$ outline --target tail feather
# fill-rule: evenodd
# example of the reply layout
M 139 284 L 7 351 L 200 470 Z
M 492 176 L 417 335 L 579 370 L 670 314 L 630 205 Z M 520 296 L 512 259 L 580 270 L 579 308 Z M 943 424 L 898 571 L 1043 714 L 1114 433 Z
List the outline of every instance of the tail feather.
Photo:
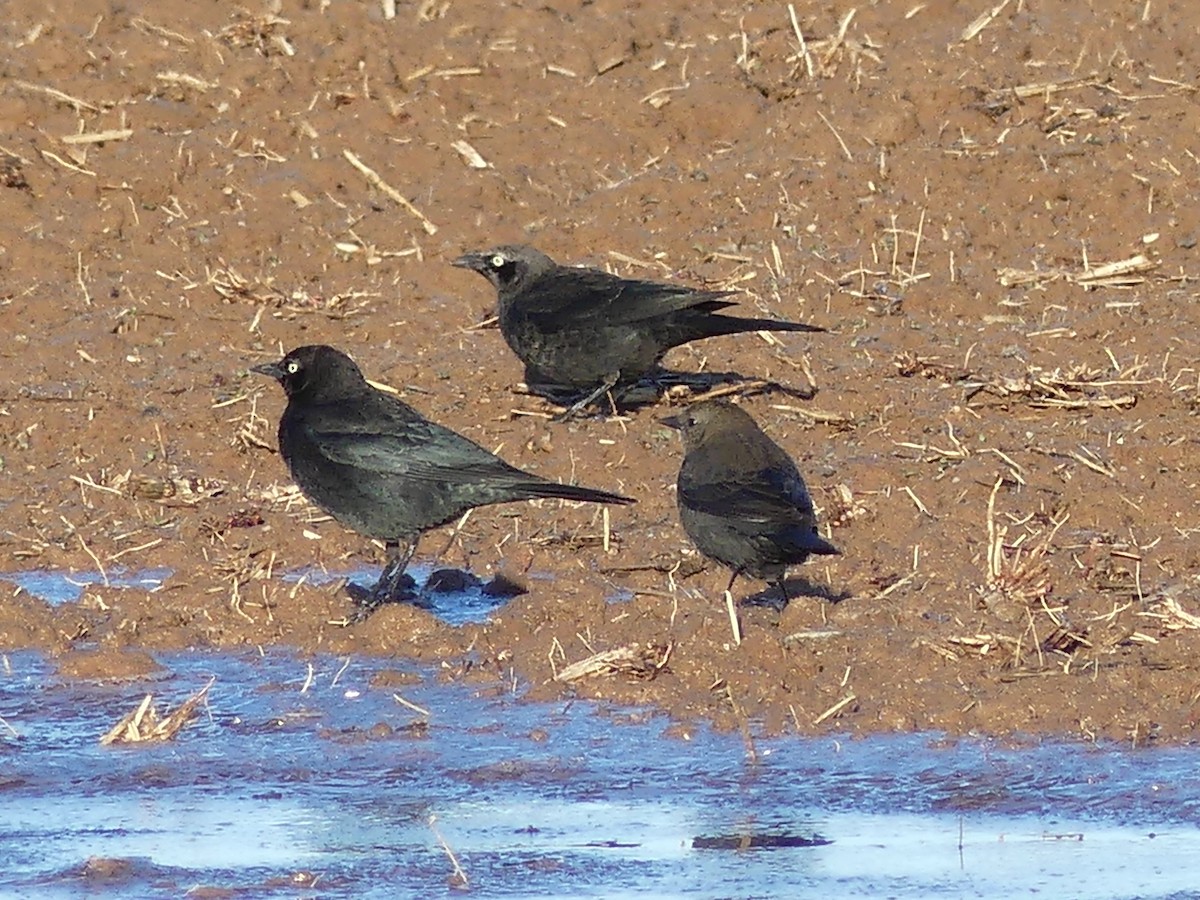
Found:
M 710 315 L 703 318 L 702 323 L 707 336 L 713 336 L 758 331 L 823 333 L 827 330 L 822 327 L 804 323 L 764 318 L 747 318 L 723 315 Z
M 790 332 L 825 332 L 825 328 L 804 323 L 762 318 L 747 318 L 718 314 L 705 313 L 701 314 L 682 314 L 666 321 L 662 336 L 673 346 L 697 340 L 720 336 L 759 331 Z
M 774 534 L 773 539 L 785 556 L 793 556 L 795 561 L 801 561 L 810 555 L 841 555 L 841 551 L 818 535 L 816 524 L 794 524 Z
M 842 555 L 840 550 L 816 534 L 810 534 L 805 543 L 805 548 L 810 554 L 823 555 Z
M 546 498 L 620 505 L 634 504 L 637 500 L 611 492 L 574 485 L 545 481 L 539 481 L 521 485 L 521 490 L 530 498 Z

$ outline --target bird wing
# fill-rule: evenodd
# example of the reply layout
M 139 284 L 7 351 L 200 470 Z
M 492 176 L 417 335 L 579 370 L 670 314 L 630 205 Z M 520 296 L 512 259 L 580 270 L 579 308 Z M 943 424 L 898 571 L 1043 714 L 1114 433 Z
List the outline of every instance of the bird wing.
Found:
M 790 484 L 787 490 L 781 490 L 779 485 L 772 483 L 764 472 L 763 477 L 746 484 L 727 481 L 696 481 L 681 477 L 678 487 L 681 502 L 690 509 L 716 516 L 753 523 L 790 524 L 808 524 L 813 516 L 812 505 L 806 491 L 798 492 Z
M 731 292 L 697 290 L 688 287 L 634 279 L 624 279 L 596 269 L 561 269 L 536 281 L 514 300 L 515 307 L 524 314 L 539 319 L 545 327 L 553 327 L 560 323 L 577 324 L 581 321 L 595 320 L 615 324 L 630 324 L 660 317 L 679 310 L 705 305 L 708 312 L 734 305 L 731 301 L 723 301 Z
M 371 472 L 439 483 L 477 483 L 482 479 L 494 479 L 498 476 L 514 476 L 516 480 L 528 480 L 528 475 L 510 466 L 498 457 L 454 431 L 422 418 L 406 418 L 402 421 L 389 421 L 387 417 L 373 417 L 372 421 L 343 421 L 305 424 L 311 439 L 331 461 Z

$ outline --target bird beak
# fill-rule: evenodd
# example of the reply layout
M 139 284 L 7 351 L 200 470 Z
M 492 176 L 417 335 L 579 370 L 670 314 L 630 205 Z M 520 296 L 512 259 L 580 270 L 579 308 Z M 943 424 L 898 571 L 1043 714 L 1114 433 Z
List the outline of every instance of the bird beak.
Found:
M 262 364 L 250 367 L 250 371 L 267 376 L 278 381 L 282 382 L 285 372 L 282 365 L 282 361 L 276 361 Z
M 678 416 L 671 416 L 659 420 L 661 424 L 663 424 L 675 430 L 682 430 L 683 426 L 683 420 Z
M 480 272 L 484 271 L 487 267 L 488 254 L 483 252 L 471 252 L 452 260 L 451 265 L 456 267 Z

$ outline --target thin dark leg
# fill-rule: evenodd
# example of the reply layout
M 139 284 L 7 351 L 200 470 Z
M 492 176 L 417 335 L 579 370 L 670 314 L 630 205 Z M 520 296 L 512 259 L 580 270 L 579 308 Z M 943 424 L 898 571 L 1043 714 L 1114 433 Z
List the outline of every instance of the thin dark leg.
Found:
M 386 598 L 392 597 L 397 593 L 399 585 L 409 563 L 415 552 L 417 541 L 396 541 L 387 543 L 388 561 L 382 573 L 375 589 Z
M 734 584 L 737 578 L 740 574 L 738 570 L 734 570 L 731 575 L 730 579 L 726 588 L 725 591 L 731 593 Z
M 369 617 L 379 606 L 397 599 L 400 585 L 406 569 L 416 549 L 417 540 L 409 541 L 388 541 L 385 545 L 388 558 L 377 582 L 367 595 L 360 600 L 353 621 L 360 622 Z
M 555 417 L 552 421 L 561 422 L 571 419 L 614 388 L 619 380 L 621 374 L 617 373 L 610 374 L 601 385 L 590 394 L 570 406 L 566 411 Z

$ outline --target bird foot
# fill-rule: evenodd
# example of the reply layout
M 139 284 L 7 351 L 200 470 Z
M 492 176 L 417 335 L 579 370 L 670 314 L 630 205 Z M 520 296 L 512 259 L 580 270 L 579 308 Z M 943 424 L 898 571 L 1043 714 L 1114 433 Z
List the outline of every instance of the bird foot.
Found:
M 738 602 L 745 607 L 759 607 L 769 609 L 779 614 L 790 604 L 790 598 L 787 592 L 776 585 L 772 585 L 766 589 L 743 598 Z
M 574 403 L 564 411 L 550 421 L 557 423 L 568 421 L 578 415 L 601 398 L 609 394 L 616 386 L 620 377 L 619 373 L 613 373 L 605 381 L 589 394 Z M 612 411 L 616 413 L 615 405 Z M 611 399 L 609 406 L 613 406 Z
M 551 418 L 550 422 L 554 424 L 564 423 L 579 418 L 583 418 L 585 414 L 591 413 L 588 408 L 592 403 L 594 398 L 589 397 L 578 401 L 572 404 L 564 410 Z
M 399 579 L 382 579 L 375 585 L 369 588 L 352 582 L 346 585 L 346 591 L 354 602 L 355 608 L 349 619 L 348 624 L 355 624 L 365 621 L 380 607 L 390 603 L 415 602 L 418 597 L 415 579 L 403 573 Z

